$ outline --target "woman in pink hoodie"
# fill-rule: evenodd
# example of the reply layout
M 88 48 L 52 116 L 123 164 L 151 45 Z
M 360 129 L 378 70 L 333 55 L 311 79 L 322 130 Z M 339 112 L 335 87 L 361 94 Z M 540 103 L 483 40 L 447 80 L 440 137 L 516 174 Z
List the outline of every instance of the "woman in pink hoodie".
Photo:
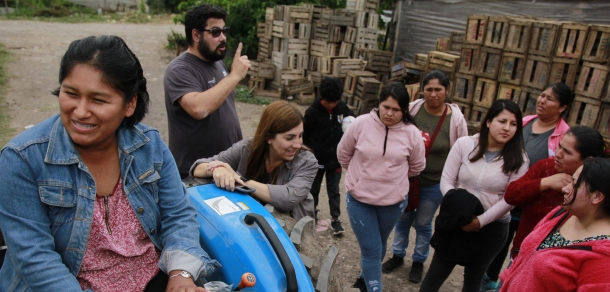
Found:
M 425 148 L 421 133 L 413 123 L 413 119 L 409 112 L 409 96 L 403 84 L 394 82 L 387 85 L 381 93 L 379 108 L 373 109 L 370 113 L 358 116 L 343 136 L 338 146 L 337 157 L 342 167 L 348 170 L 345 178 L 347 209 L 351 226 L 359 244 L 361 252 L 361 275 L 353 286 L 363 291 L 382 291 L 381 274 L 381 262 L 385 255 L 387 240 L 395 224 L 406 207 L 406 194 L 409 188 L 409 177 L 418 175 L 425 167 Z
M 507 185 L 525 174 L 528 168 L 527 157 L 525 153 L 522 133 L 521 112 L 517 104 L 510 100 L 502 99 L 495 101 L 489 109 L 481 125 L 480 133 L 473 136 L 460 137 L 451 149 L 445 164 L 440 184 L 441 192 L 445 194 L 452 189 L 464 189 L 478 198 L 485 210 L 482 214 L 473 217 L 472 222 L 461 227 L 462 232 L 478 232 L 476 236 L 480 237 L 478 248 L 478 257 L 471 259 L 468 263 L 456 262 L 455 250 L 444 250 L 436 249 L 428 272 L 419 291 L 438 291 L 457 263 L 465 266 L 463 291 L 479 291 L 482 279 L 488 266 L 503 246 L 507 238 L 510 218 L 510 210 L 514 207 L 504 202 L 503 195 Z

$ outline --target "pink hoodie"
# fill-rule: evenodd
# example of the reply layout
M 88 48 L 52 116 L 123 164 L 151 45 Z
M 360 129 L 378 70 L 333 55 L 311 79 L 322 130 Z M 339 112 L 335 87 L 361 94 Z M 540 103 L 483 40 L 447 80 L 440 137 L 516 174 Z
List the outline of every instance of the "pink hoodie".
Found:
M 385 206 L 392 205 L 404 200 L 409 188 L 409 177 L 418 175 L 425 167 L 425 148 L 420 131 L 412 124 L 405 124 L 401 122 L 392 126 L 386 127 L 378 117 L 377 109 L 373 109 L 370 113 L 357 117 L 344 134 L 338 146 L 337 156 L 342 167 L 347 169 L 345 184 L 346 188 L 354 198 L 363 203 L 378 206 Z M 387 134 L 387 141 L 384 154 L 384 143 Z
M 565 122 L 563 118 L 560 118 L 553 132 L 549 138 L 548 143 L 548 157 L 555 157 L 555 151 L 565 133 L 570 130 L 570 126 Z M 522 123 L 524 127 L 529 123 L 533 121 L 538 115 L 528 115 L 522 119 Z

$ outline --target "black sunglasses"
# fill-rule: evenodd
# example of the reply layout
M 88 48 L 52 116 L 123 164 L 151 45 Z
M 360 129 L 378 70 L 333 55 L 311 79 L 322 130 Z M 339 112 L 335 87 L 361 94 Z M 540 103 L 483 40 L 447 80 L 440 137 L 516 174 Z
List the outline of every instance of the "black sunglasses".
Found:
M 228 27 L 224 27 L 226 28 L 222 28 L 202 29 L 202 31 L 207 31 L 211 33 L 212 37 L 216 38 L 219 37 L 221 32 L 227 37 L 230 31 L 230 28 Z

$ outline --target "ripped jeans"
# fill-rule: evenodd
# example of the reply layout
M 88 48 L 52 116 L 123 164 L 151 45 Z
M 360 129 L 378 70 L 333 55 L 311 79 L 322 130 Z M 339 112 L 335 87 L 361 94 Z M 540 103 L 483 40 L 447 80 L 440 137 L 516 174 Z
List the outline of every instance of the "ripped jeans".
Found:
M 353 198 L 349 192 L 346 193 L 346 203 L 350 224 L 357 239 L 361 252 L 361 275 L 364 279 L 369 292 L 382 292 L 382 287 L 381 264 L 386 252 L 387 240 L 396 223 L 406 207 L 407 199 L 396 204 L 387 206 L 376 206 L 363 203 Z

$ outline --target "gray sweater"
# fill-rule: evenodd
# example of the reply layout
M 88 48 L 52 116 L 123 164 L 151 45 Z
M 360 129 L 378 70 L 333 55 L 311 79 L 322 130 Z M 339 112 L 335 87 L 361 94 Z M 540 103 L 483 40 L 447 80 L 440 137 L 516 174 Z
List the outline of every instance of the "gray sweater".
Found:
M 318 170 L 318 163 L 313 153 L 309 151 L 301 150 L 293 160 L 287 162 L 281 166 L 277 179 L 277 185 L 268 184 L 271 197 L 271 204 L 280 211 L 285 212 L 291 212 L 291 216 L 297 220 L 307 216 L 314 218 L 314 203 L 312 195 L 310 193 L 311 186 Z M 252 139 L 245 139 L 236 143 L 228 149 L 210 158 L 198 159 L 191 168 L 190 172 L 192 173 L 195 167 L 199 164 L 218 160 L 229 164 L 233 169 L 242 174 L 246 174 L 246 167 L 250 152 L 249 144 Z

